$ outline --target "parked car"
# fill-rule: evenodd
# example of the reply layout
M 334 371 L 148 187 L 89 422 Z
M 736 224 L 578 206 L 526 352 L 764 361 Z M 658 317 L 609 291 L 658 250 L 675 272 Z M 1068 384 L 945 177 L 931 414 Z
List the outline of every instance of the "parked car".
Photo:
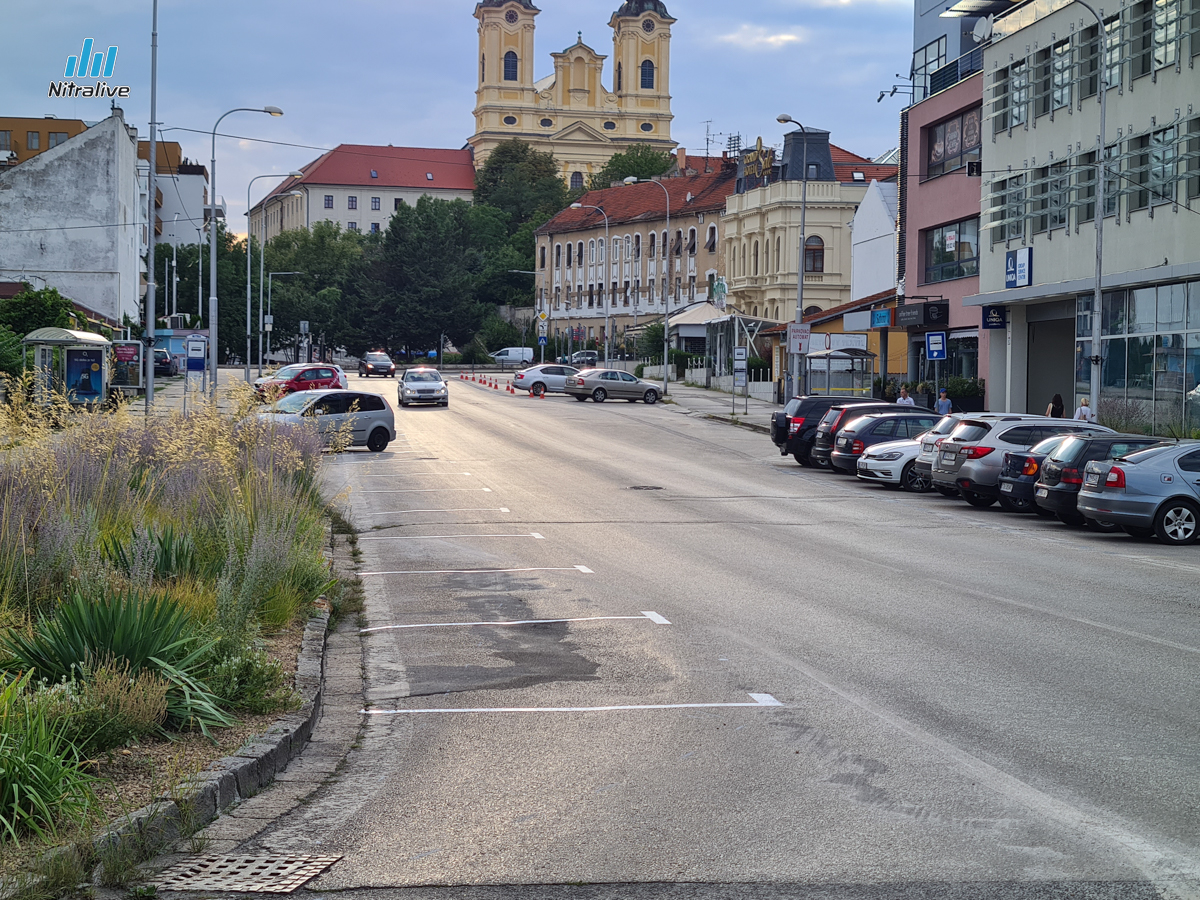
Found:
M 349 389 L 348 377 L 344 369 L 339 365 L 335 364 L 331 364 L 337 375 L 339 382 L 338 386 L 342 389 Z
M 819 422 L 832 406 L 857 403 L 874 404 L 873 400 L 849 401 L 844 398 L 825 395 L 801 395 L 792 398 L 781 412 L 773 413 L 771 423 L 771 439 L 780 450 L 781 455 L 792 455 L 801 466 L 809 467 L 813 464 L 810 458 Z
M 922 436 L 920 451 L 913 465 L 914 477 L 922 478 L 931 490 L 936 490 L 945 495 L 958 497 L 958 488 L 951 489 L 934 485 L 932 479 L 932 467 L 937 451 L 943 440 L 951 434 L 965 414 L 952 412 L 944 416 L 935 427 Z
M 508 366 L 526 365 L 533 362 L 533 348 L 521 347 L 508 347 L 490 354 L 493 360 L 500 365 L 502 369 Z
M 269 393 L 282 394 L 322 389 L 335 389 L 340 387 L 340 378 L 336 370 L 331 366 L 323 364 L 294 364 L 281 369 L 272 375 L 255 381 L 255 386 L 260 395 Z
M 375 375 L 386 377 L 395 377 L 396 367 L 393 361 L 387 353 L 381 352 L 369 352 L 363 356 L 359 363 L 358 370 L 359 376 L 364 377 Z
M 448 386 L 437 369 L 424 367 L 406 369 L 398 386 L 398 401 L 402 409 L 414 403 L 431 403 L 448 408 Z
M 584 350 L 573 353 L 570 357 L 565 356 L 561 357 L 560 362 L 572 365 L 580 368 L 595 367 L 599 365 L 600 360 L 598 351 L 590 350 Z
M 604 402 L 607 398 L 624 399 L 634 402 L 640 399 L 647 404 L 655 404 L 661 395 L 658 386 L 638 378 L 624 371 L 597 368 L 582 370 L 565 378 L 565 392 L 584 402 L 589 396 L 596 403 Z
M 1127 533 L 1141 537 L 1156 536 L 1165 543 L 1180 545 L 1193 543 L 1200 532 L 1200 443 L 1188 441 L 1175 444 L 1161 444 L 1109 461 L 1092 461 L 1087 463 L 1077 505 L 1078 512 L 1090 519 L 1116 523 Z
M 838 432 L 853 420 L 869 413 L 878 412 L 895 412 L 899 410 L 930 413 L 934 411 L 919 407 L 901 407 L 894 403 L 875 401 L 864 402 L 843 401 L 830 407 L 820 421 L 815 433 L 810 458 L 813 464 L 820 468 L 829 468 L 835 438 Z
M 157 348 L 153 350 L 154 356 L 154 372 L 155 376 L 174 376 L 179 374 L 179 368 L 178 361 L 167 349 Z
M 883 443 L 916 438 L 934 426 L 940 418 L 937 413 L 910 413 L 889 411 L 885 413 L 870 413 L 851 421 L 837 433 L 834 448 L 830 455 L 830 462 L 833 469 L 848 475 L 857 474 L 859 459 L 868 447 Z
M 978 414 L 964 416 L 950 436 L 943 440 L 932 468 L 932 479 L 935 487 L 957 488 L 961 496 L 971 505 L 983 508 L 996 504 L 999 494 L 998 481 L 1005 451 L 1027 450 L 1049 437 L 1057 434 L 1093 430 L 1112 433 L 1110 429 L 1080 421 L 1014 414 Z
M 396 437 L 393 411 L 385 398 L 377 394 L 338 390 L 313 390 L 296 392 L 281 398 L 258 414 L 261 419 L 290 424 L 314 424 L 322 438 L 328 443 L 333 443 L 340 435 L 348 437 L 350 446 L 365 446 L 373 452 L 382 452 Z
M 1000 506 L 1008 512 L 1019 513 L 1035 513 L 1044 517 L 1054 517 L 1053 513 L 1043 509 L 1035 503 L 1036 485 L 1047 457 L 1073 436 L 1069 434 L 1058 434 L 1045 439 L 1027 451 L 1004 451 L 1003 462 L 998 479 L 998 499 Z
M 513 385 L 514 389 L 531 391 L 536 395 L 541 395 L 549 392 L 564 393 L 565 389 L 566 378 L 577 373 L 579 369 L 569 366 L 558 364 L 542 364 L 516 372 L 513 377 Z
M 1056 516 L 1065 524 L 1077 526 L 1085 525 L 1099 532 L 1116 532 L 1121 530 L 1120 524 L 1112 521 L 1085 517 L 1078 511 L 1078 496 L 1084 481 L 1087 464 L 1093 461 L 1102 461 L 1127 456 L 1161 443 L 1161 439 L 1135 434 L 1081 434 L 1071 437 L 1052 453 L 1043 466 L 1041 476 L 1036 485 L 1035 501 L 1039 507 Z

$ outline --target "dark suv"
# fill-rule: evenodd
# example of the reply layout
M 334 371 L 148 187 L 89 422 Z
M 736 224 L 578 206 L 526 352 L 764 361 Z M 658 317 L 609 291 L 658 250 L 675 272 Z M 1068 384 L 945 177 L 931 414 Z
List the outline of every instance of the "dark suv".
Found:
M 841 400 L 836 404 L 830 407 L 817 425 L 811 452 L 811 460 L 815 466 L 827 469 L 831 466 L 830 459 L 836 435 L 841 428 L 865 414 L 889 412 L 932 413 L 933 411 L 923 407 L 911 406 L 901 406 L 895 403 L 876 401 L 854 402 Z
M 1077 509 L 1078 496 L 1083 484 L 1085 470 L 1089 461 L 1101 461 L 1127 455 L 1157 444 L 1162 440 L 1142 435 L 1081 433 L 1072 436 L 1057 447 L 1042 464 L 1041 476 L 1035 485 L 1034 500 L 1039 507 L 1054 514 L 1065 524 L 1078 526 L 1086 524 L 1095 530 L 1103 532 L 1121 531 L 1120 525 L 1086 519 Z
M 792 455 L 801 466 L 812 466 L 810 457 L 818 423 L 831 407 L 852 402 L 840 397 L 824 395 L 803 395 L 792 398 L 781 412 L 774 413 L 771 422 L 771 437 L 783 456 Z M 862 403 L 874 402 L 863 399 Z

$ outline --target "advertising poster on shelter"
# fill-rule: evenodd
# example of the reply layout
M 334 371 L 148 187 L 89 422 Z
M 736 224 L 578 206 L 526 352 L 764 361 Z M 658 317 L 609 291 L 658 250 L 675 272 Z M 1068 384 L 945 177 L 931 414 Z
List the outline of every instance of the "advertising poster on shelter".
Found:
M 101 399 L 103 375 L 102 374 L 104 349 L 88 349 L 69 349 L 65 350 L 66 364 L 66 382 L 67 390 L 76 402 L 87 402 Z

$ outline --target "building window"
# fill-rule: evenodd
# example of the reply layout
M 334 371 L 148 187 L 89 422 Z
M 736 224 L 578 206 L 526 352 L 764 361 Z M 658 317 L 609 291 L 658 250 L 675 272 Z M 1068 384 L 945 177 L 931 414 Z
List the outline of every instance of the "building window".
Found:
M 6 153 L 11 151 L 11 140 L 12 132 L 7 130 L 3 131 L 0 131 L 0 152 L 4 152 Z
M 1029 73 L 1027 64 L 1023 61 L 1018 61 L 996 73 L 993 84 L 994 132 L 1000 133 L 1023 124 L 1027 121 L 1029 96 Z
M 1053 47 L 1051 66 L 1051 101 L 1052 109 L 1057 110 L 1070 106 L 1072 94 L 1072 58 L 1070 40 L 1063 40 Z
M 697 232 L 695 228 L 690 228 L 688 236 L 688 256 L 695 257 L 697 250 Z
M 36 131 L 27 132 L 26 149 L 31 151 L 40 149 L 40 133 Z
M 642 254 L 642 238 L 640 233 L 633 236 L 633 259 L 640 262 Z
M 576 256 L 576 266 L 582 266 L 584 262 L 584 245 L 582 241 L 579 241 L 577 245 Z
M 655 87 L 655 68 L 654 63 L 650 60 L 645 60 L 641 65 L 641 88 L 644 90 L 653 90 Z
M 616 86 L 615 88 L 616 92 L 621 92 L 623 88 L 622 64 L 618 62 L 616 69 Z
M 1067 207 L 1070 184 L 1067 163 L 1063 162 L 1036 170 L 1036 179 L 1032 186 L 1034 218 L 1033 233 L 1043 233 L 1068 225 Z
M 598 239 L 598 260 L 600 264 L 605 264 L 605 243 L 604 239 Z
M 1075 184 L 1075 199 L 1074 204 L 1077 210 L 1077 224 L 1093 221 L 1095 216 L 1096 177 L 1097 155 L 1095 151 L 1081 156 L 1076 167 Z
M 651 232 L 649 236 L 648 256 L 651 260 L 656 258 L 656 232 Z
M 1132 211 L 1148 208 L 1150 204 L 1150 192 L 1148 187 L 1150 179 L 1150 149 L 1151 137 L 1147 134 L 1128 141 L 1129 164 L 1125 179 L 1129 187 L 1127 192 L 1129 196 L 1128 209 Z
M 400 198 L 395 198 L 393 207 L 394 211 L 398 211 L 401 207 L 403 200 Z
M 68 134 L 65 132 L 49 132 L 48 149 L 53 148 L 68 141 Z
M 1155 45 L 1155 13 L 1153 0 L 1146 0 L 1134 6 L 1130 21 L 1130 37 L 1132 78 L 1136 79 L 1152 73 L 1154 69 Z
M 504 81 L 519 81 L 519 66 L 518 57 L 516 53 L 510 50 L 504 55 Z
M 347 224 L 347 231 L 358 231 L 358 223 L 354 221 L 349 221 Z
M 930 81 L 929 76 L 933 72 L 947 64 L 947 38 L 943 36 L 914 52 L 912 68 L 914 88 L 916 92 L 915 100 L 919 101 L 929 96 Z
M 590 240 L 588 246 L 588 260 L 589 264 L 594 264 L 596 260 L 596 249 L 595 240 Z
M 1149 177 L 1150 201 L 1152 205 L 1175 202 L 1176 194 L 1176 175 L 1178 159 L 1178 150 L 1177 146 L 1178 130 L 1173 127 L 1152 133 L 1150 144 Z
M 555 269 L 561 268 L 562 264 L 562 244 L 555 244 Z
M 711 253 L 716 252 L 717 244 L 717 236 L 718 234 L 716 225 L 710 225 L 708 233 L 708 239 L 706 243 L 706 250 Z
M 347 199 L 347 209 L 352 210 L 357 210 L 357 196 L 349 196 Z
M 760 246 L 759 241 L 755 240 L 753 246 L 753 254 L 752 259 L 753 275 L 758 277 L 760 268 Z
M 324 209 L 334 209 L 334 195 L 324 195 Z
M 997 202 L 992 207 L 991 219 L 992 243 L 998 243 L 1021 238 L 1024 234 L 1026 179 L 1024 175 L 1019 175 L 997 183 L 997 191 L 994 197 Z
M 1200 197 L 1200 119 L 1194 119 L 1190 122 L 1189 131 L 1187 171 L 1188 196 L 1189 200 Z M 1193 44 L 1200 44 L 1200 34 L 1193 37 Z
M 817 236 L 811 236 L 805 242 L 804 271 L 810 273 L 821 273 L 825 272 L 824 263 L 824 247 L 823 240 Z
M 1181 39 L 1181 20 L 1183 16 L 1183 0 L 1156 0 L 1154 9 L 1153 32 L 1154 54 L 1154 67 L 1159 68 L 1174 65 L 1178 57 L 1179 43 Z
M 481 55 L 480 74 L 480 81 L 482 82 L 486 81 L 486 55 Z
M 978 242 L 979 218 L 972 218 L 924 231 L 925 273 L 925 284 L 978 275 L 979 247 Z
M 380 223 L 371 223 L 370 228 L 370 232 L 374 234 L 380 233 Z
M 980 160 L 982 108 L 977 108 L 927 129 L 928 152 L 927 161 L 927 175 L 931 177 L 962 168 L 968 163 Z
M 584 186 L 584 175 L 580 172 L 572 172 L 570 180 L 570 186 L 572 190 L 581 190 Z
M 540 269 L 545 269 L 546 265 L 546 249 L 545 244 L 539 248 L 540 253 L 539 266 Z
M 567 243 L 566 248 L 566 266 L 568 269 L 572 267 L 574 245 L 571 243 Z
M 381 208 L 381 197 L 371 197 L 371 210 L 375 211 L 379 211 Z

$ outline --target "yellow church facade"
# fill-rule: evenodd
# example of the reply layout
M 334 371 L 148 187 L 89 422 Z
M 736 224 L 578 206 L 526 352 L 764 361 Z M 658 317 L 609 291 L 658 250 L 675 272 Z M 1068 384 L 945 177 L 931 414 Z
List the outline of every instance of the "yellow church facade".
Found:
M 534 80 L 535 18 L 540 12 L 530 0 L 481 0 L 473 13 L 479 21 L 479 84 L 475 109 L 476 133 L 469 139 L 478 168 L 498 144 L 518 138 L 540 151 L 553 153 L 565 181 L 573 188 L 584 187 L 587 177 L 603 168 L 611 156 L 637 143 L 668 152 L 676 146 L 669 133 L 672 119 L 669 88 L 671 19 L 663 0 L 626 0 L 610 19 L 614 42 L 611 90 L 604 85 L 605 58 L 580 40 L 562 52 L 553 54 L 554 74 Z

